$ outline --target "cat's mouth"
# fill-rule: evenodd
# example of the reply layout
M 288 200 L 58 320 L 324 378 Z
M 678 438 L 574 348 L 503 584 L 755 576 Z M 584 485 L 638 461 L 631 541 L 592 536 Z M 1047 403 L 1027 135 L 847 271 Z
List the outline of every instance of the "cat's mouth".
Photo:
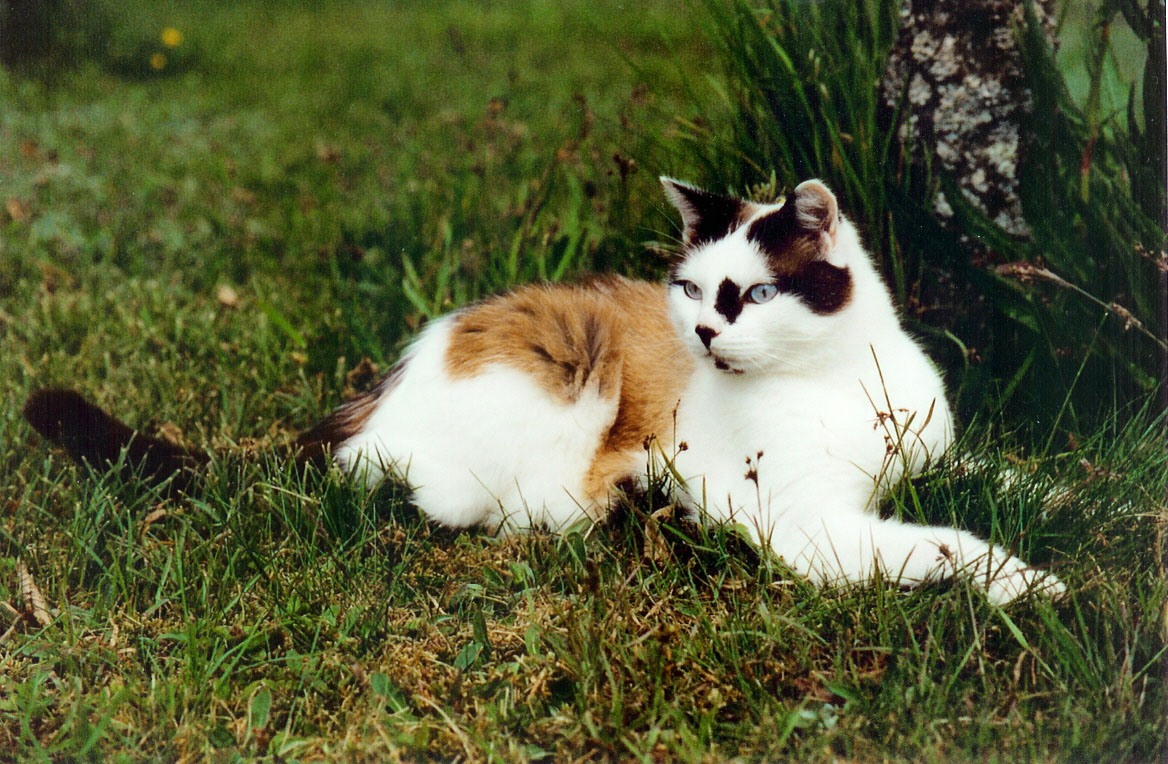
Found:
M 740 375 L 744 373 L 743 370 L 731 367 L 725 360 L 711 353 L 710 355 L 713 359 L 715 368 L 724 372 L 735 375 Z

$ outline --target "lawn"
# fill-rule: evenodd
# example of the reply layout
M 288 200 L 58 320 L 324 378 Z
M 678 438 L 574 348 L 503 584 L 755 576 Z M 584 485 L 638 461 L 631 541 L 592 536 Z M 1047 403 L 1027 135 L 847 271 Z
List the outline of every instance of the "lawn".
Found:
M 108 51 L 43 83 L 0 71 L 0 733 L 0 760 L 687 761 L 1157 761 L 1164 755 L 1166 602 L 1164 419 L 1137 401 L 1091 419 L 1058 420 L 1036 434 L 1017 420 L 974 416 L 954 460 L 899 491 L 885 512 L 966 527 L 1059 572 L 1070 595 L 997 609 L 964 583 L 904 592 L 890 585 L 820 591 L 727 531 L 653 519 L 662 496 L 637 499 L 606 527 L 502 540 L 428 526 L 393 485 L 369 495 L 337 474 L 304 474 L 266 454 L 354 392 L 368 388 L 426 319 L 516 284 L 602 271 L 657 278 L 667 265 L 653 245 L 678 235 L 655 180 L 661 173 L 715 183 L 678 134 L 717 129 L 724 82 L 699 7 L 658 0 L 604 8 L 585 2 L 282 3 L 128 3 L 107 20 Z M 178 499 L 70 464 L 21 422 L 25 396 L 44 385 L 72 386 L 136 425 L 215 452 L 204 487 Z M 167 27 L 182 35 L 177 47 L 161 40 Z

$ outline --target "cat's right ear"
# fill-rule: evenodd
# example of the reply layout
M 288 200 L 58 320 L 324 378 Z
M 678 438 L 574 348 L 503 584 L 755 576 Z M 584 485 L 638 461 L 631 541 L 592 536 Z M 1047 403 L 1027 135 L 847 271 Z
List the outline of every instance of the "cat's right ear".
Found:
M 823 237 L 825 249 L 829 249 L 835 244 L 839 221 L 838 203 L 834 194 L 820 180 L 812 179 L 803 182 L 796 186 L 793 193 L 794 210 L 799 227 L 807 233 L 819 234 Z
M 686 248 L 691 248 L 720 239 L 729 233 L 742 222 L 747 203 L 737 198 L 712 193 L 683 182 L 666 177 L 660 177 L 661 182 L 668 198 L 681 214 L 683 222 L 683 243 Z

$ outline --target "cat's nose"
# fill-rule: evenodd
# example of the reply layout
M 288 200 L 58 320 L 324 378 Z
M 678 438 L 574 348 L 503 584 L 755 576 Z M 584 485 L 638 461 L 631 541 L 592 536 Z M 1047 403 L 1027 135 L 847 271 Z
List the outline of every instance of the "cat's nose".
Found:
M 711 344 L 712 339 L 718 335 L 717 331 L 705 325 L 700 325 L 695 328 L 695 331 L 707 349 L 709 349 Z

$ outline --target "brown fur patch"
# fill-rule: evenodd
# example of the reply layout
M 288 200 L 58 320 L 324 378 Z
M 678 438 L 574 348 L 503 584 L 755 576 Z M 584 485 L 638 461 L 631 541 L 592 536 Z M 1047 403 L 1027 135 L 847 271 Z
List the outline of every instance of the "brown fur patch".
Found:
M 822 315 L 833 313 L 844 307 L 851 299 L 853 286 L 850 271 L 846 268 L 837 267 L 824 260 L 824 232 L 818 228 L 808 228 L 803 225 L 795 203 L 790 201 L 781 208 L 752 222 L 747 233 L 748 239 L 757 244 L 762 251 L 781 291 L 800 296 L 813 311 Z
M 815 313 L 825 315 L 836 312 L 846 306 L 851 300 L 853 289 L 853 282 L 848 268 L 835 266 L 823 260 L 809 262 L 804 268 L 786 276 L 780 276 L 777 281 L 780 290 L 800 296 Z
M 501 363 L 524 372 L 552 397 L 568 406 L 577 401 L 587 385 L 595 383 L 602 398 L 618 398 L 617 417 L 599 447 L 586 481 L 587 497 L 603 507 L 614 484 L 645 469 L 644 440 L 652 434 L 664 440 L 672 439 L 673 413 L 692 365 L 688 354 L 678 340 L 668 316 L 666 287 L 661 285 L 609 277 L 578 286 L 529 286 L 471 307 L 455 319 L 445 362 L 452 378 L 465 378 L 481 372 L 487 365 Z

